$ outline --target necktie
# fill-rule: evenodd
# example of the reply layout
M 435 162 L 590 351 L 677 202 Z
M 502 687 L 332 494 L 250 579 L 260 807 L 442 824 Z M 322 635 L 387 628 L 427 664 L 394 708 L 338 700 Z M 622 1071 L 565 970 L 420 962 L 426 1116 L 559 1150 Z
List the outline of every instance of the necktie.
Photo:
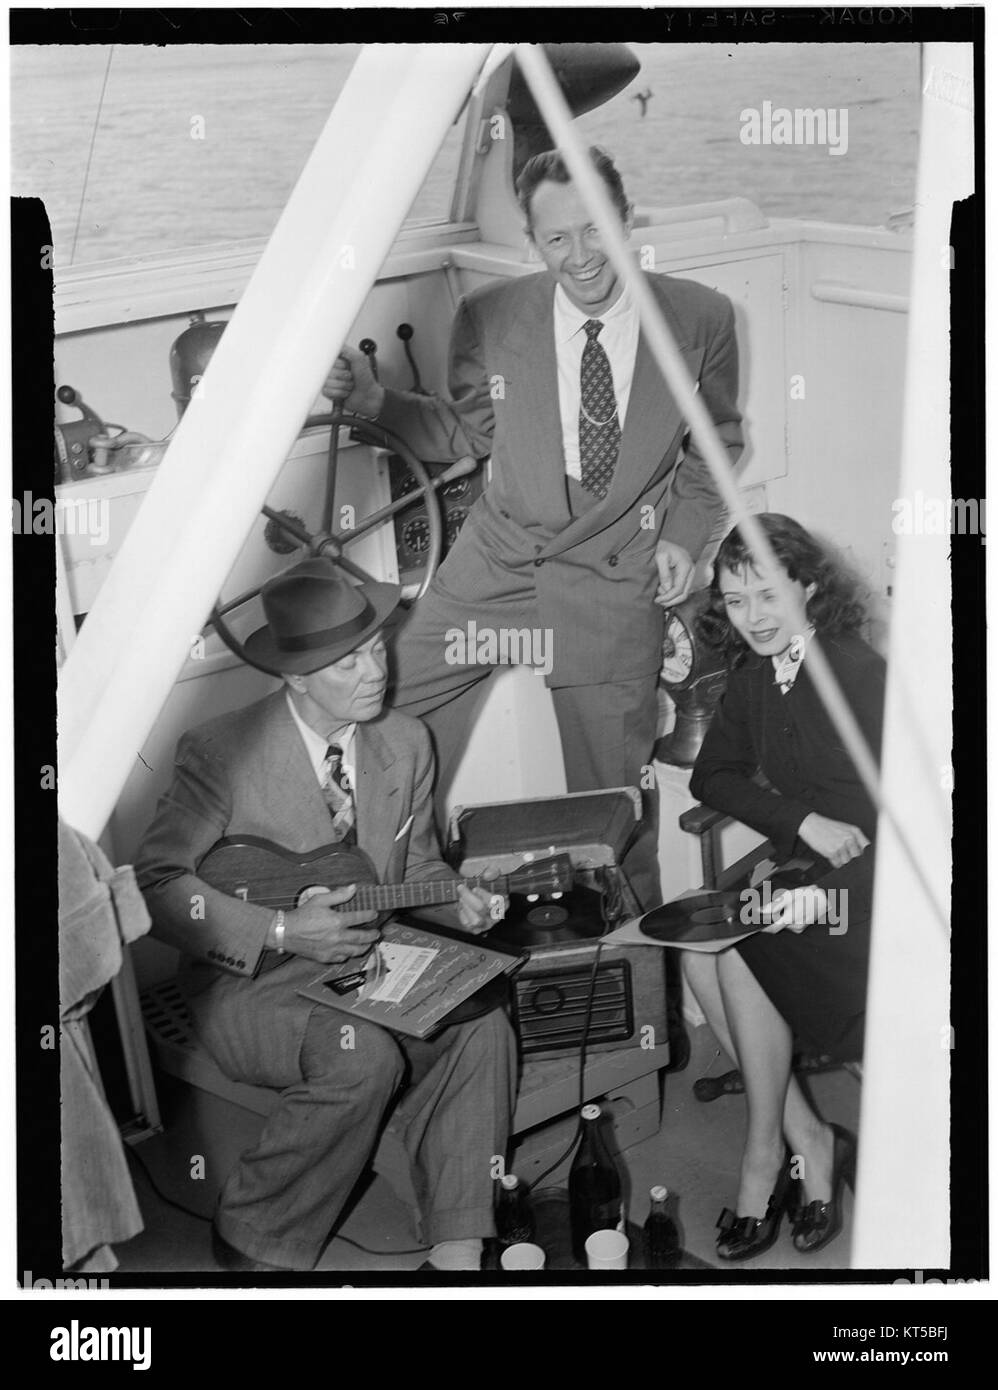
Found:
M 603 326 L 599 320 L 589 319 L 584 326 L 587 338 L 581 361 L 581 394 L 579 424 L 579 442 L 582 486 L 599 498 L 606 497 L 617 460 L 621 435 L 611 367 L 605 351 L 597 340 Z
M 356 843 L 355 820 L 355 808 L 353 795 L 342 764 L 342 747 L 332 743 L 327 749 L 325 768 L 321 788 L 333 821 L 333 841 Z

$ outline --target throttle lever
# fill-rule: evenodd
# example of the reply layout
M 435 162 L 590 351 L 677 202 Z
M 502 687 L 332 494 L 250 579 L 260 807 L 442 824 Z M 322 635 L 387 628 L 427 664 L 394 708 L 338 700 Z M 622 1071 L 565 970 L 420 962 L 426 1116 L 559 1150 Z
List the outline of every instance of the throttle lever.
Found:
M 376 381 L 380 380 L 377 361 L 377 343 L 372 338 L 364 338 L 358 344 L 359 350 L 367 356 L 369 361 L 372 373 Z
M 470 456 L 463 456 L 433 479 L 434 488 L 439 487 L 456 479 L 474 472 L 478 466 L 478 461 Z
M 60 404 L 80 410 L 82 419 L 74 421 L 56 422 L 54 427 L 55 441 L 55 454 L 54 458 L 57 481 L 68 482 L 87 475 L 94 463 L 91 448 L 94 439 L 106 435 L 109 429 L 119 429 L 123 427 L 106 424 L 85 402 L 80 394 L 70 384 L 57 387 L 56 396 Z
M 396 330 L 397 337 L 402 341 L 404 350 L 413 376 L 413 382 L 412 391 L 417 394 L 430 394 L 422 387 L 420 375 L 410 344 L 414 334 L 414 328 L 409 323 L 400 323 Z

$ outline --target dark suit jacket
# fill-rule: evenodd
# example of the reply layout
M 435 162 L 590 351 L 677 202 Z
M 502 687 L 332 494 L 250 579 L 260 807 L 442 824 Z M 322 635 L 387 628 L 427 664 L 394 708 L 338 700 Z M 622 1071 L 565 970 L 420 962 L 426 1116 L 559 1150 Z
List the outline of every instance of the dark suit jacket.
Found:
M 791 691 L 783 696 L 775 683 L 771 659 L 749 654 L 741 667 L 732 672 L 691 775 L 691 795 L 749 825 L 769 838 L 780 860 L 795 853 L 814 859 L 814 852 L 798 839 L 799 826 L 812 812 L 859 827 L 871 842 L 871 848 L 836 871 L 822 861 L 814 881 L 824 889 L 848 888 L 856 921 L 871 911 L 877 813 L 811 681 L 806 660 Z M 822 650 L 876 758 L 880 755 L 886 668 L 883 659 L 857 635 L 849 632 L 822 638 Z M 760 768 L 770 785 L 765 789 L 751 779 Z
M 420 457 L 434 461 L 492 454 L 492 482 L 473 510 L 440 572 L 441 584 L 473 605 L 529 589 L 536 607 L 536 624 L 557 634 L 552 685 L 588 684 L 649 675 L 661 665 L 662 613 L 653 602 L 659 579 L 653 555 L 659 539 L 680 543 L 696 560 L 724 511 L 703 458 L 687 435 L 687 427 L 641 335 L 617 467 L 607 497 L 573 520 L 567 500 L 553 324 L 554 278 L 546 273 L 486 287 L 462 302 L 452 331 L 449 377 L 450 401 L 388 390 L 379 421 L 404 437 Z M 736 402 L 738 365 L 732 306 L 725 297 L 694 282 L 653 275 L 647 279 L 734 463 L 743 445 Z
M 222 970 L 251 977 L 260 965 L 273 912 L 219 892 L 197 876 L 197 865 L 220 838 L 240 833 L 265 837 L 295 851 L 308 851 L 330 842 L 330 815 L 300 736 L 289 711 L 283 689 L 243 709 L 220 716 L 185 734 L 178 744 L 173 784 L 161 800 L 136 860 L 136 872 L 153 921 L 152 934 L 209 968 L 198 970 L 198 987 L 206 987 Z M 380 883 L 456 877 L 440 859 L 432 818 L 433 761 L 427 731 L 417 720 L 388 710 L 373 722 L 356 726 L 357 843 L 373 861 Z M 203 917 L 191 907 L 198 895 L 204 899 Z
M 731 675 L 694 768 L 690 783 L 692 794 L 770 837 L 779 858 L 795 852 L 814 860 L 814 853 L 797 836 L 802 821 L 813 812 L 860 827 L 872 843 L 860 856 L 838 869 L 819 859 L 812 879 L 835 903 L 836 926 L 816 924 L 802 932 L 756 933 L 734 946 L 803 1046 L 844 1061 L 862 1057 L 871 914 L 874 888 L 876 812 L 810 678 L 807 659 L 787 696 L 778 691 L 770 658 L 751 655 Z M 875 756 L 880 750 L 885 682 L 885 662 L 857 635 L 845 633 L 822 638 L 822 650 Z M 764 790 L 749 779 L 760 767 L 772 786 Z

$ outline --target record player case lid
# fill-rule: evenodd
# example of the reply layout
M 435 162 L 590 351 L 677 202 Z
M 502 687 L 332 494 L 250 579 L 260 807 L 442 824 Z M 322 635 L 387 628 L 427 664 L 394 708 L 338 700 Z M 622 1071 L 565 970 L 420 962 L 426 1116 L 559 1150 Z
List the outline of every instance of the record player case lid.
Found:
M 491 862 L 504 872 L 522 862 L 526 853 L 537 856 L 568 851 L 576 867 L 599 867 L 617 864 L 641 816 L 641 794 L 634 786 L 549 797 L 455 807 L 449 822 L 449 858 L 469 874 Z

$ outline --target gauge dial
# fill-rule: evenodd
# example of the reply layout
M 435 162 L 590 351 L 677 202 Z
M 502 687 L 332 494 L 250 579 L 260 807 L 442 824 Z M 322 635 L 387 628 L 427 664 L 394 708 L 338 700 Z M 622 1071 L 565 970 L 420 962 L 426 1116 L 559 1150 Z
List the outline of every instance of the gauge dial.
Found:
M 402 541 L 405 547 L 413 554 L 421 554 L 427 551 L 429 547 L 430 537 L 429 521 L 424 515 L 413 519 L 406 523 L 402 530 Z
M 663 644 L 663 662 L 661 676 L 663 683 L 668 686 L 677 686 L 687 681 L 692 671 L 694 659 L 693 641 L 685 624 L 677 614 L 673 613 L 667 619 Z
M 392 490 L 393 500 L 406 495 L 418 489 L 419 485 L 415 477 L 411 473 L 407 472 L 397 478 L 394 482 Z
M 452 545 L 456 539 L 467 516 L 467 509 L 458 507 L 448 511 L 446 515 L 446 540 L 448 545 Z
M 455 499 L 465 496 L 470 489 L 471 481 L 469 477 L 465 476 L 446 484 L 442 490 L 444 498 Z

